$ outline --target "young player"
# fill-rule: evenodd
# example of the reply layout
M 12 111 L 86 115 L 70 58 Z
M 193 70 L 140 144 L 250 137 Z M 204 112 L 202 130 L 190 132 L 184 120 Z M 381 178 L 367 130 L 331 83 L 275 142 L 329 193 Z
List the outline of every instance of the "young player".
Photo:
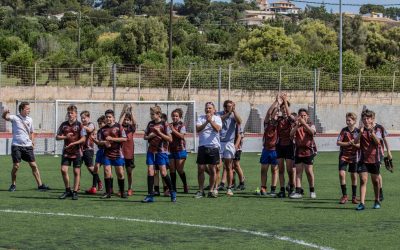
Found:
M 375 127 L 381 132 L 380 134 L 382 138 L 381 138 L 379 147 L 380 157 L 380 161 L 382 162 L 385 156 L 385 150 L 386 148 L 388 160 L 389 159 L 392 159 L 392 156 L 389 144 L 387 140 L 388 133 L 387 132 L 387 131 L 382 125 L 378 124 L 374 124 Z M 379 175 L 379 184 L 380 188 L 379 193 L 379 200 L 382 201 L 384 200 L 383 191 L 382 175 L 380 173 Z
M 283 93 L 280 97 L 282 100 L 282 105 L 281 103 L 280 108 L 282 115 L 278 117 L 278 126 L 277 131 L 278 135 L 278 139 L 276 147 L 279 169 L 280 192 L 278 194 L 278 198 L 285 198 L 285 162 L 289 180 L 289 187 L 288 196 L 294 191 L 295 181 L 294 155 L 294 144 L 292 139 L 290 136 L 290 132 L 292 128 L 295 121 L 290 114 L 290 104 L 287 99 L 287 95 Z
M 65 187 L 65 192 L 58 199 L 64 199 L 68 197 L 72 197 L 73 201 L 78 199 L 78 195 L 77 193 L 80 185 L 80 181 L 82 154 L 82 145 L 86 140 L 87 133 L 83 126 L 77 119 L 77 107 L 74 105 L 70 105 L 67 109 L 68 120 L 64 122 L 59 126 L 56 138 L 56 140 L 64 140 L 64 146 L 62 154 L 61 165 L 61 172 Z M 70 187 L 68 169 L 72 164 L 74 172 L 74 182 L 73 193 Z
M 160 196 L 160 185 L 159 187 L 160 179 L 160 170 L 158 164 L 154 165 L 154 187 L 153 196 Z M 163 193 L 164 197 L 170 197 L 170 191 L 165 183 L 164 179 L 161 178 L 163 186 Z M 165 113 L 161 113 L 161 121 L 166 123 L 167 126 L 169 126 L 168 123 L 168 117 Z M 167 169 L 169 169 L 169 161 L 167 161 L 166 166 Z
M 17 172 L 20 166 L 22 160 L 27 162 L 31 168 L 32 172 L 38 186 L 38 191 L 45 191 L 49 189 L 48 185 L 43 184 L 41 178 L 39 170 L 37 164 L 35 160 L 34 149 L 34 136 L 33 121 L 31 117 L 29 117 L 30 111 L 30 107 L 28 102 L 21 102 L 18 108 L 20 113 L 17 115 L 10 115 L 10 110 L 5 110 L 2 115 L 2 118 L 12 123 L 12 132 L 13 136 L 11 149 L 12 153 L 13 169 L 12 167 L 11 176 L 12 182 L 8 190 L 11 192 L 16 191 L 16 182 Z
M 197 159 L 198 169 L 198 179 L 199 189 L 195 194 L 194 198 L 201 198 L 205 196 L 204 187 L 205 173 L 208 168 L 209 180 L 209 190 L 208 197 L 213 198 L 218 198 L 218 193 L 216 183 L 217 176 L 216 171 L 217 166 L 220 162 L 220 156 L 219 152 L 220 146 L 220 141 L 219 132 L 222 126 L 222 121 L 220 117 L 214 114 L 216 113 L 215 106 L 213 102 L 207 102 L 205 105 L 205 114 L 198 117 L 196 124 L 196 130 L 199 135 L 199 143 Z
M 235 147 L 236 151 L 235 153 L 235 157 L 233 160 L 233 166 L 234 170 L 238 175 L 239 180 L 239 184 L 236 188 L 236 190 L 245 190 L 245 177 L 242 169 L 240 164 L 240 160 L 242 151 L 244 136 L 243 130 L 240 124 L 236 127 L 235 136 Z
M 346 114 L 346 121 L 347 127 L 343 128 L 340 133 L 337 140 L 337 145 L 340 146 L 339 163 L 339 179 L 341 187 L 342 196 L 339 202 L 341 204 L 345 204 L 348 200 L 346 184 L 346 171 L 348 165 L 349 169 L 348 170 L 351 175 L 352 189 L 352 204 L 359 204 L 356 197 L 357 183 L 357 172 L 358 150 L 360 146 L 354 142 L 359 133 L 359 129 L 354 125 L 356 125 L 357 115 L 351 112 Z
M 261 169 L 261 187 L 259 195 L 263 196 L 268 195 L 272 197 L 276 196 L 275 192 L 278 174 L 278 164 L 276 151 L 277 133 L 277 125 L 278 127 L 277 118 L 279 104 L 278 101 L 279 96 L 275 101 L 270 107 L 267 112 L 264 121 L 263 149 L 260 159 Z M 267 177 L 269 166 L 271 166 L 272 179 L 271 184 L 271 190 L 267 194 L 267 187 L 266 185 L 267 181 Z
M 90 120 L 90 112 L 88 111 L 83 111 L 80 113 L 81 121 L 83 127 L 86 131 L 86 135 L 87 134 L 85 143 L 83 145 L 83 154 L 82 159 L 91 175 L 92 175 L 92 187 L 86 191 L 86 193 L 91 194 L 95 194 L 97 191 L 96 186 L 98 185 L 100 188 L 102 185 L 99 176 L 97 172 L 94 172 L 94 166 L 93 162 L 94 154 L 94 146 L 93 135 L 92 135 L 95 131 L 95 125 Z
M 317 152 L 316 145 L 314 139 L 316 132 L 315 127 L 309 119 L 308 111 L 305 109 L 299 109 L 298 113 L 298 117 L 294 127 L 293 128 L 290 133 L 291 137 L 295 139 L 295 154 L 296 176 L 296 189 L 295 193 L 292 193 L 289 197 L 293 199 L 299 199 L 303 197 L 302 180 L 302 175 L 304 170 L 305 170 L 309 184 L 310 196 L 311 199 L 316 199 L 316 196 L 314 184 L 313 161 L 315 156 Z
M 125 160 L 125 167 L 127 172 L 128 180 L 128 193 L 127 191 L 128 196 L 132 196 L 134 192 L 132 188 L 133 178 L 133 169 L 135 168 L 134 157 L 134 141 L 133 137 L 136 130 L 136 121 L 132 113 L 132 108 L 125 105 L 122 111 L 120 116 L 119 123 L 123 126 L 125 133 L 127 137 L 127 141 L 122 143 L 122 149 Z
M 112 171 L 111 166 L 114 166 L 116 174 L 118 179 L 119 193 L 121 198 L 127 198 L 127 193 L 125 193 L 124 166 L 124 158 L 122 152 L 122 143 L 127 141 L 126 135 L 124 129 L 120 124 L 115 122 L 115 116 L 113 110 L 109 109 L 110 110 L 105 111 L 106 125 L 99 130 L 99 145 L 104 147 L 104 156 L 103 161 L 105 178 L 106 194 L 102 198 L 104 199 L 111 198 L 112 190 Z
M 183 113 L 182 109 L 178 108 L 178 109 L 173 110 L 171 114 L 172 122 L 169 127 L 171 128 L 172 141 L 169 145 L 169 149 L 170 153 L 169 157 L 170 169 L 170 173 L 172 182 L 172 186 L 175 187 L 175 193 L 176 191 L 176 171 L 177 171 L 183 183 L 183 187 L 184 193 L 189 193 L 184 166 L 187 156 L 185 137 L 186 129 L 185 125 L 182 121 Z
M 241 124 L 241 119 L 239 115 L 235 110 L 235 103 L 230 100 L 226 100 L 223 105 L 225 111 L 217 112 L 217 115 L 221 117 L 222 123 L 222 127 L 220 131 L 220 138 L 221 148 L 220 152 L 224 167 L 225 172 L 227 177 L 227 181 L 228 185 L 226 194 L 229 196 L 233 196 L 233 160 L 235 156 L 236 151 L 235 146 L 236 127 Z M 224 186 L 222 181 L 221 186 Z
M 380 185 L 379 175 L 380 175 L 380 150 L 379 146 L 381 143 L 382 136 L 382 132 L 383 132 L 379 126 L 374 126 L 375 118 L 375 113 L 372 111 L 367 109 L 361 113 L 362 123 L 360 127 L 360 132 L 358 136 L 355 140 L 355 144 L 360 144 L 360 160 L 357 168 L 360 178 L 360 202 L 356 209 L 358 211 L 365 210 L 365 205 L 366 189 L 368 178 L 368 173 L 370 174 L 372 183 L 374 188 L 375 200 L 373 208 L 377 209 L 381 208 L 379 191 Z
M 167 126 L 166 122 L 161 120 L 161 109 L 158 105 L 150 108 L 150 112 L 151 120 L 146 127 L 145 132 L 144 139 L 148 140 L 149 146 L 147 151 L 146 162 L 148 169 L 148 176 L 147 180 L 148 188 L 148 194 L 142 202 L 149 203 L 154 201 L 153 195 L 154 175 L 154 166 L 158 165 L 163 179 L 165 182 L 169 190 L 171 190 L 171 201 L 176 203 L 176 194 L 175 189 L 172 185 L 171 180 L 167 173 L 167 169 L 166 166 L 168 162 L 168 143 L 172 141 L 171 132 L 169 126 Z

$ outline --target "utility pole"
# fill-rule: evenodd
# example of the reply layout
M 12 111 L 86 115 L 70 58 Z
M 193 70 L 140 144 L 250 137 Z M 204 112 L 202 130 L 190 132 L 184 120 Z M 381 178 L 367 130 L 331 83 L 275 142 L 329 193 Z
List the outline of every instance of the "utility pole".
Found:
M 168 62 L 169 76 L 168 97 L 168 100 L 171 100 L 172 98 L 172 58 L 172 27 L 173 9 L 173 0 L 170 0 L 170 4 L 169 29 L 169 58 Z
M 80 43 L 81 37 L 81 11 L 79 11 L 78 24 L 78 40 L 77 53 L 77 57 L 80 58 L 80 45 L 81 41 Z
M 339 0 L 339 5 L 340 21 L 340 25 L 339 44 L 339 104 L 343 103 L 342 102 L 342 92 L 343 86 L 342 77 L 343 71 L 342 73 L 343 64 L 342 66 L 343 60 L 342 56 L 343 52 L 343 48 L 342 46 L 343 40 L 343 25 L 342 6 L 342 0 Z

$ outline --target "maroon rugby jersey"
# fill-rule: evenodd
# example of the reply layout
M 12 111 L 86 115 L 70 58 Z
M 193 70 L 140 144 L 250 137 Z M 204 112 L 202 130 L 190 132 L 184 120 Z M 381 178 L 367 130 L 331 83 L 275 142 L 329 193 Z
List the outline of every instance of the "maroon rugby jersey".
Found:
M 72 133 L 72 137 L 64 139 L 64 143 L 63 156 L 67 158 L 74 158 L 81 157 L 82 155 L 82 145 L 78 144 L 68 148 L 64 148 L 68 145 L 73 142 L 79 141 L 83 136 L 86 136 L 86 131 L 83 127 L 83 125 L 78 121 L 73 122 L 75 123 L 70 124 L 69 121 L 66 121 L 62 123 L 58 129 L 57 135 L 62 136 L 66 136 L 71 133 Z
M 186 149 L 186 143 L 184 137 L 183 139 L 178 137 L 171 131 L 172 139 L 172 141 L 169 145 L 169 151 L 172 152 L 178 152 Z M 169 125 L 173 126 L 176 131 L 182 134 L 185 134 L 186 132 L 186 128 L 182 121 L 180 121 L 176 123 L 177 124 L 172 123 Z
M 134 157 L 134 141 L 133 137 L 136 130 L 136 124 L 132 124 L 134 125 L 123 126 L 127 139 L 127 141 L 122 143 L 122 151 L 125 159 L 133 159 Z
M 314 139 L 314 135 L 312 135 L 307 131 L 306 131 L 305 127 L 301 125 L 297 130 L 295 134 L 295 136 L 296 156 L 301 157 L 308 157 L 316 154 L 317 150 L 316 145 Z M 310 120 L 306 122 L 308 126 L 315 129 L 315 128 L 311 121 Z
M 349 146 L 341 146 L 340 149 L 339 159 L 340 161 L 344 161 L 350 163 L 356 163 L 358 159 L 358 149 L 356 146 L 352 145 L 347 145 Z M 348 142 L 358 137 L 359 132 L 360 132 L 358 128 L 355 128 L 352 132 L 348 127 L 344 127 L 341 131 L 338 137 L 337 141 L 344 142 Z
M 279 117 L 278 120 L 278 125 L 277 129 L 278 137 L 278 144 L 281 146 L 285 146 L 292 145 L 293 143 L 292 139 L 290 137 L 290 132 L 293 126 L 294 120 L 289 116 L 287 117 Z
M 96 132 L 95 131 L 95 127 L 94 123 L 90 122 L 85 126 L 93 129 L 92 132 L 89 133 L 86 131 L 87 134 L 85 143 L 83 145 L 83 149 L 84 151 L 89 150 L 94 150 L 94 143 L 92 138 L 91 137 L 92 133 Z
M 110 136 L 114 138 L 126 138 L 126 136 L 125 132 L 123 128 L 120 124 L 117 123 L 113 123 L 115 124 L 111 126 L 107 125 L 101 128 L 99 132 L 100 134 L 100 140 L 105 141 L 107 136 Z M 122 143 L 120 142 L 116 142 L 112 141 L 114 142 L 110 142 L 110 147 L 105 147 L 105 155 L 110 159 L 114 160 L 118 158 L 124 157 L 122 151 Z
M 156 136 L 148 140 L 148 144 L 149 144 L 148 148 L 148 152 L 155 153 L 167 153 L 168 151 L 168 141 L 164 140 L 161 136 L 157 135 L 157 132 L 154 130 L 159 127 L 160 133 L 167 135 L 171 133 L 170 129 L 166 124 L 166 122 L 162 121 L 157 123 L 154 121 L 150 121 L 147 126 L 144 132 L 147 136 L 151 133 L 152 133 L 156 134 Z
M 263 145 L 264 149 L 269 150 L 275 150 L 276 148 L 276 144 L 278 136 L 277 135 L 277 125 L 278 125 L 277 121 L 271 120 L 269 121 L 264 121 L 264 126 Z
M 361 133 L 360 142 L 361 162 L 369 164 L 372 164 L 380 162 L 380 145 L 381 143 L 380 136 L 379 132 L 381 132 L 377 126 L 373 128 L 377 137 L 378 137 L 378 144 L 377 144 L 373 141 L 371 133 L 372 129 L 366 129 Z

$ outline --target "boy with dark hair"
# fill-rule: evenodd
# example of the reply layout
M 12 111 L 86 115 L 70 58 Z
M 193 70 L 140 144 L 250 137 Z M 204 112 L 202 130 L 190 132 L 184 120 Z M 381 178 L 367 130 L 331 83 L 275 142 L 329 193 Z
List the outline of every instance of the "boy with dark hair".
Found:
M 316 195 L 315 191 L 314 182 L 313 161 L 315 156 L 317 152 L 316 145 L 314 139 L 316 132 L 315 127 L 309 119 L 308 110 L 301 108 L 298 112 L 298 117 L 295 125 L 291 131 L 291 138 L 295 138 L 295 154 L 296 176 L 296 189 L 295 193 L 292 193 L 289 197 L 293 199 L 299 199 L 303 197 L 302 180 L 302 175 L 304 170 L 305 170 L 309 184 L 310 196 L 311 199 L 316 199 Z
M 67 109 L 68 120 L 62 123 L 59 128 L 57 133 L 56 140 L 64 140 L 64 146 L 62 154 L 61 163 L 61 171 L 63 179 L 65 186 L 65 192 L 58 199 L 64 199 L 71 196 L 73 200 L 77 200 L 78 196 L 77 192 L 78 192 L 80 184 L 81 167 L 82 155 L 82 149 L 81 144 L 83 144 L 86 140 L 87 133 L 83 126 L 77 119 L 77 107 L 74 105 L 70 105 Z M 69 181 L 68 168 L 72 164 L 74 172 L 74 184 L 73 193 L 71 190 Z
M 346 184 L 346 171 L 348 165 L 349 167 L 348 171 L 351 175 L 352 187 L 352 204 L 358 204 L 356 197 L 357 183 L 357 173 L 358 151 L 360 145 L 355 143 L 355 138 L 358 137 L 359 129 L 355 127 L 357 115 L 351 112 L 346 114 L 346 121 L 347 127 L 343 128 L 340 133 L 337 139 L 337 145 L 340 146 L 339 163 L 339 179 L 341 187 L 342 192 L 342 196 L 339 202 L 341 204 L 345 204 L 348 200 Z
M 365 209 L 365 204 L 366 190 L 368 178 L 368 173 L 370 174 L 372 183 L 374 188 L 375 200 L 373 208 L 377 209 L 381 208 L 379 191 L 380 185 L 379 177 L 380 173 L 380 146 L 383 132 L 379 126 L 375 126 L 375 113 L 372 111 L 367 109 L 361 113 L 362 123 L 360 127 L 360 132 L 358 136 L 355 140 L 355 144 L 360 144 L 360 160 L 358 164 L 357 171 L 360 177 L 360 202 L 356 209 L 357 211 L 361 211 Z

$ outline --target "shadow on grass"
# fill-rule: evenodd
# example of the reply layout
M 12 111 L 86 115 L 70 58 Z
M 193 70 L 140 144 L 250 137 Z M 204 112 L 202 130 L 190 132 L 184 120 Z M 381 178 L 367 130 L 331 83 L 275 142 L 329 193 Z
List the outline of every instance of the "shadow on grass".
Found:
M 329 210 L 352 210 L 356 211 L 355 208 L 356 207 L 325 207 L 309 206 L 303 206 L 305 207 L 300 206 L 296 206 L 295 208 L 306 209 Z
M 10 196 L 10 198 L 23 199 L 30 199 L 45 200 L 59 200 L 58 197 L 40 197 L 24 196 Z

